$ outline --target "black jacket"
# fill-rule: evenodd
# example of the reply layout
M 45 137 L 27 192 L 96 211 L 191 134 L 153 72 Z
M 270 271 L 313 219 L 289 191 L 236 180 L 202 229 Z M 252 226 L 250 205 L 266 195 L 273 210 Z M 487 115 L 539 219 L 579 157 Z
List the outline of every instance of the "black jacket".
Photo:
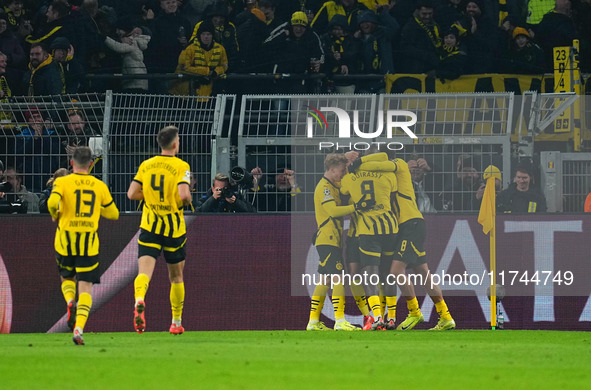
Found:
M 305 34 L 300 38 L 295 38 L 292 31 L 289 23 L 284 23 L 274 30 L 264 43 L 264 47 L 270 54 L 270 58 L 268 70 L 272 72 L 275 68 L 275 73 L 295 73 L 297 74 L 306 72 L 310 66 L 311 59 L 323 61 L 324 57 L 324 53 L 319 36 L 311 29 L 307 28 Z M 284 30 L 290 30 L 289 35 L 285 34 Z
M 232 204 L 227 202 L 223 196 L 217 199 L 214 198 L 211 188 L 209 189 L 207 194 L 204 196 L 197 203 L 196 211 L 200 212 L 219 213 L 256 212 L 256 209 L 249 203 L 243 200 L 240 195 L 237 196 L 236 201 Z
M 62 93 L 63 87 L 63 82 L 57 65 L 49 59 L 41 64 L 35 69 L 30 68 L 25 74 L 23 78 L 23 88 L 27 93 L 28 96 L 37 96 L 58 95 Z
M 407 24 L 402 28 L 400 42 L 400 50 L 396 54 L 399 58 L 397 71 L 404 73 L 417 74 L 426 73 L 436 68 L 440 61 L 442 32 L 437 25 L 429 26 L 433 38 L 439 41 L 439 47 L 437 47 L 429 36 L 417 22 L 415 18 L 411 18 Z
M 518 191 L 516 183 L 512 183 L 507 189 L 500 192 L 497 196 L 496 201 L 497 211 L 505 213 L 525 213 L 546 212 L 547 210 L 546 200 L 543 194 L 535 189 L 531 188 L 526 192 Z

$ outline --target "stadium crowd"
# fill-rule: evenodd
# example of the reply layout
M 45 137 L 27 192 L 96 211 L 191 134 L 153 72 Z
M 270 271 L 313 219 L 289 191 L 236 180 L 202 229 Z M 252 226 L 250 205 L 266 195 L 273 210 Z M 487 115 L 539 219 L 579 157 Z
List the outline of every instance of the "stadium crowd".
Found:
M 218 92 L 265 93 L 336 92 L 344 93 L 383 92 L 384 82 L 380 75 L 399 73 L 424 74 L 442 79 L 454 79 L 464 74 L 500 73 L 542 74 L 553 71 L 552 47 L 570 45 L 575 38 L 581 41 L 581 69 L 588 72 L 591 67 L 586 55 L 591 37 L 588 21 L 591 9 L 590 0 L 523 1 L 509 0 L 340 0 L 323 2 L 319 0 L 132 0 L 128 1 L 98 0 L 0 0 L 0 101 L 7 102 L 13 97 L 101 92 L 110 89 L 120 92 L 211 95 Z M 67 167 L 75 146 L 89 146 L 91 138 L 101 133 L 89 127 L 84 112 L 74 109 L 60 114 L 61 127 L 47 113 L 31 104 L 23 113 L 27 126 L 22 128 L 0 127 L 0 150 L 11 152 L 2 156 L 20 190 L 29 192 L 27 211 L 37 211 L 39 202 L 34 198 L 46 192 L 52 173 Z M 407 159 L 421 212 L 478 211 L 482 197 L 484 164 L 475 156 L 458 155 L 456 171 L 439 171 L 436 163 L 417 155 Z M 215 180 L 211 189 L 197 204 L 197 211 L 290 211 L 297 202 L 310 202 L 311 188 L 299 188 L 295 181 L 295 173 L 285 166 L 264 166 L 264 173 L 257 167 L 252 172 L 259 181 L 242 193 L 224 197 Z M 535 184 L 538 174 L 532 165 L 520 171 L 532 179 L 527 187 L 520 186 L 516 175 L 511 197 L 536 190 L 532 197 L 540 207 L 526 210 L 532 212 L 545 211 L 545 202 Z M 309 79 L 276 77 L 267 81 L 245 79 L 224 83 L 226 74 L 304 75 Z M 198 77 L 194 82 L 184 79 L 151 78 L 150 74 L 192 74 Z M 112 78 L 90 78 L 86 75 L 115 73 L 143 76 L 116 81 Z M 356 80 L 356 75 L 378 75 L 376 79 Z M 101 167 L 98 159 L 91 172 L 100 174 Z M 504 203 L 503 213 L 511 211 L 511 205 Z M 0 119 L 8 119 L 0 110 Z M 320 74 L 316 79 L 307 76 Z
M 591 35 L 587 21 L 591 18 L 591 3 L 587 0 L 399 0 L 395 1 L 381 0 L 254 0 L 2 0 L 0 10 L 0 98 L 15 95 L 46 95 L 63 93 L 116 91 L 187 94 L 190 86 L 187 81 L 171 82 L 164 78 L 130 78 L 117 83 L 112 78 L 85 80 L 88 74 L 124 74 L 181 73 L 199 76 L 194 94 L 205 95 L 225 90 L 254 93 L 269 92 L 295 93 L 305 91 L 378 92 L 383 89 L 383 81 L 355 83 L 354 76 L 367 74 L 422 73 L 445 79 L 453 79 L 465 74 L 499 73 L 540 74 L 553 71 L 552 47 L 570 46 L 574 38 L 581 41 L 581 67 L 584 72 L 591 69 L 587 54 Z M 265 83 L 249 81 L 228 83 L 219 82 L 228 73 L 245 73 L 305 75 L 320 73 L 328 76 L 322 82 L 310 83 L 288 79 Z

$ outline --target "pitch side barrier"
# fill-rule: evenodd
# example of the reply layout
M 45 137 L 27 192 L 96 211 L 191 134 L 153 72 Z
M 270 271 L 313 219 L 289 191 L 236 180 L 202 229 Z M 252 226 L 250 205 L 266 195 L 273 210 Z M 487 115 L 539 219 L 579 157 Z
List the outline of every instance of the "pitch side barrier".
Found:
M 186 297 L 182 323 L 188 331 L 215 330 L 303 330 L 308 320 L 310 295 L 314 287 L 301 284 L 303 274 L 316 274 L 318 262 L 317 255 L 309 240 L 316 224 L 312 215 L 187 215 L 187 257 L 185 269 Z M 508 329 L 591 330 L 591 266 L 587 260 L 591 254 L 591 215 L 500 215 L 497 222 L 497 282 L 504 284 L 507 295 L 502 301 Z M 67 332 L 65 303 L 59 287 L 53 248 L 55 225 L 48 216 L 5 216 L 0 227 L 0 333 Z M 486 287 L 489 282 L 488 241 L 474 215 L 426 215 L 428 264 L 433 274 L 444 275 L 439 281 L 459 329 L 488 329 L 490 322 L 490 303 L 486 297 Z M 140 215 L 122 215 L 118 221 L 102 220 L 99 231 L 101 283 L 93 286 L 93 310 L 85 330 L 89 332 L 132 332 L 133 281 L 137 273 L 137 240 Z M 148 294 L 147 331 L 167 331 L 170 325 L 170 286 L 164 261 L 158 261 Z M 426 322 L 419 329 L 427 329 L 435 325 L 438 316 L 429 298 L 424 297 L 424 289 L 417 283 L 416 290 Z M 347 301 L 346 314 L 349 321 L 359 325 L 361 318 L 353 300 Z M 325 303 L 322 320 L 329 325 L 334 315 L 330 303 Z M 397 318 L 406 318 L 406 305 L 399 305 Z M 293 234 L 294 219 L 301 225 L 301 234 Z M 227 321 L 228 316 L 240 315 L 241 321 Z M 35 232 L 33 240 L 30 234 L 13 234 L 17 232 Z M 38 277 L 30 277 L 32 268 Z M 275 321 L 266 320 L 274 314 Z

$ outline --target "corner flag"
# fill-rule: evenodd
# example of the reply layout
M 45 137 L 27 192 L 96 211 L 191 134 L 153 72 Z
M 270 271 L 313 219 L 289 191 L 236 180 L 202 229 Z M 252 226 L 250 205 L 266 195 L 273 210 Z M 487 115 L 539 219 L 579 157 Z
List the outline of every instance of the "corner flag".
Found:
M 501 179 L 501 175 L 499 169 L 491 165 L 486 168 L 483 176 L 486 181 L 486 185 L 482 200 L 481 207 L 479 212 L 478 221 L 483 227 L 484 234 L 490 234 L 490 271 L 492 275 L 490 290 L 491 312 L 491 329 L 497 329 L 497 323 L 496 276 L 496 193 L 495 189 L 496 185 L 496 179 Z
M 478 221 L 483 227 L 483 231 L 486 235 L 494 228 L 495 222 L 496 202 L 495 195 L 495 177 L 490 176 L 487 181 L 478 217 Z

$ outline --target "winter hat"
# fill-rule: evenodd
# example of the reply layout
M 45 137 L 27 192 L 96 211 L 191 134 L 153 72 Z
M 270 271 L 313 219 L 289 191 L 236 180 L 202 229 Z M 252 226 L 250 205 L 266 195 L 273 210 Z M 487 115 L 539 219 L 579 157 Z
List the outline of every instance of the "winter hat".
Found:
M 204 32 L 209 32 L 212 34 L 214 34 L 215 29 L 212 23 L 208 21 L 203 21 L 200 25 L 197 32 L 197 37 L 201 37 L 199 36 Z
M 520 27 L 516 27 L 513 32 L 513 38 L 515 38 L 519 35 L 524 35 L 529 38 L 530 36 L 529 32 L 524 28 Z
M 65 37 L 58 37 L 53 40 L 53 41 L 50 46 L 50 50 L 61 49 L 68 50 L 70 46 L 70 41 Z
M 346 16 L 339 14 L 335 14 L 330 20 L 328 26 L 330 31 L 334 26 L 339 26 L 343 28 L 344 30 L 348 30 L 349 29 L 349 25 Z
M 370 22 L 375 24 L 379 24 L 379 21 L 376 14 L 372 11 L 367 10 L 360 13 L 357 18 L 357 24 L 359 25 L 364 22 Z
M 266 16 L 260 9 L 254 8 L 249 11 L 259 20 L 262 22 L 266 22 Z
M 485 6 L 484 5 L 484 1 L 482 0 L 468 0 L 466 3 L 466 5 L 470 3 L 472 3 L 476 4 L 479 8 L 482 14 L 483 13 L 484 13 Z
M 490 165 L 484 169 L 483 179 L 486 180 L 490 177 L 492 177 L 499 180 L 502 180 L 502 176 L 500 171 L 497 167 L 493 165 Z
M 29 110 L 25 113 L 25 117 L 27 121 L 31 119 L 32 119 L 33 115 L 36 114 L 43 116 L 39 108 L 35 106 L 33 106 L 29 108 Z
M 305 13 L 301 11 L 297 11 L 292 14 L 291 21 L 291 26 L 296 25 L 307 26 L 308 24 L 308 19 Z

